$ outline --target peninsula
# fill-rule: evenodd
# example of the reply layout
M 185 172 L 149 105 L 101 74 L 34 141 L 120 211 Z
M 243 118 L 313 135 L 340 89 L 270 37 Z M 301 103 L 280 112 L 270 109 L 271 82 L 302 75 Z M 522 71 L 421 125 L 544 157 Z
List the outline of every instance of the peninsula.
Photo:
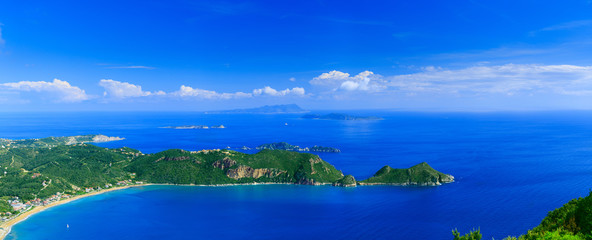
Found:
M 11 226 L 31 214 L 51 206 L 66 202 L 79 196 L 85 196 L 119 188 L 147 184 L 221 185 L 244 184 L 282 184 L 327 185 L 350 187 L 369 184 L 404 185 L 414 181 L 426 186 L 438 185 L 453 180 L 452 176 L 440 173 L 423 163 L 420 170 L 413 166 L 411 171 L 380 170 L 373 178 L 359 182 L 351 175 L 346 176 L 340 171 L 314 154 L 282 150 L 263 149 L 254 155 L 223 149 L 192 151 L 173 149 L 151 154 L 144 154 L 137 150 L 125 147 L 112 149 L 95 146 L 89 143 L 119 140 L 123 138 L 100 135 L 84 135 L 80 136 L 17 140 L 0 139 L 0 167 L 5 171 L 0 176 L 0 212 L 3 234 L 7 234 Z
M 116 137 L 110 137 L 105 135 L 97 134 L 99 135 L 92 134 L 94 135 L 84 135 L 61 137 L 52 137 L 37 139 L 24 139 L 16 140 L 4 139 L 0 138 L 0 148 L 4 149 L 9 148 L 19 148 L 28 147 L 33 148 L 37 147 L 44 148 L 52 147 L 60 145 L 71 145 L 85 143 L 98 143 L 123 140 L 126 138 Z

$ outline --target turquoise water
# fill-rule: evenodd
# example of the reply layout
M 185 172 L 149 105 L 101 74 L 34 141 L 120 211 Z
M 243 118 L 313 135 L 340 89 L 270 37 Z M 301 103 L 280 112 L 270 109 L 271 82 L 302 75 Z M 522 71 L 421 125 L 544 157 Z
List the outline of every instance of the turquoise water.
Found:
M 537 225 L 547 213 L 573 198 L 587 195 L 592 183 L 592 112 L 504 113 L 403 113 L 377 112 L 367 114 L 383 116 L 384 121 L 348 121 L 304 120 L 295 115 L 209 115 L 193 113 L 70 113 L 8 114 L 0 116 L 0 133 L 2 138 L 25 138 L 99 133 L 128 138 L 123 141 L 99 144 L 106 147 L 129 146 L 148 153 L 174 148 L 193 150 L 230 147 L 234 149 L 244 146 L 254 147 L 263 143 L 283 141 L 302 146 L 320 145 L 341 148 L 342 154 L 321 154 L 322 158 L 347 174 L 353 174 L 358 180 L 370 176 L 382 166 L 405 167 L 424 161 L 441 171 L 456 176 L 457 182 L 437 187 L 411 187 L 371 186 L 352 188 L 320 186 L 267 185 L 215 187 L 153 186 L 121 190 L 83 199 L 44 211 L 15 226 L 7 239 L 27 240 L 32 239 L 451 239 L 451 230 L 455 228 L 464 231 L 480 227 L 485 239 L 517 235 Z M 228 129 L 190 130 L 164 129 L 157 127 L 188 124 L 201 125 L 224 124 Z

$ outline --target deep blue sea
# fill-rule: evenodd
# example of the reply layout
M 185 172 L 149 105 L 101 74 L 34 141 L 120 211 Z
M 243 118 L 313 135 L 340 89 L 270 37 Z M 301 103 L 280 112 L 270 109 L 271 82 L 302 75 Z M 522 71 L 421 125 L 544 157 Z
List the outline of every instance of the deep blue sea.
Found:
M 184 186 L 151 186 L 122 190 L 86 198 L 46 210 L 14 226 L 7 240 L 77 239 L 386 239 L 452 239 L 451 230 L 457 228 L 463 233 L 479 227 L 485 239 L 500 239 L 509 235 L 518 235 L 539 224 L 548 211 L 558 208 L 571 199 L 587 195 L 592 187 L 592 112 L 469 113 L 364 112 L 359 114 L 385 117 L 383 121 L 344 121 L 300 119 L 298 115 L 225 115 L 179 112 L 145 112 L 125 113 L 93 112 L 89 113 L 0 113 L 0 137 L 14 139 L 93 134 L 126 137 L 123 141 L 97 144 L 106 147 L 128 146 L 149 154 L 172 148 L 194 150 L 230 147 L 235 150 L 243 146 L 254 147 L 264 143 L 283 141 L 302 146 L 322 145 L 341 149 L 343 153 L 327 153 L 320 156 L 347 174 L 352 174 L 359 180 L 369 177 L 386 164 L 396 168 L 406 168 L 424 161 L 439 171 L 455 175 L 456 182 L 436 187 L 369 186 L 353 188 L 322 186 L 271 185 L 212 187 Z M 167 129 L 158 127 L 182 125 L 213 125 L 224 124 L 227 129 Z

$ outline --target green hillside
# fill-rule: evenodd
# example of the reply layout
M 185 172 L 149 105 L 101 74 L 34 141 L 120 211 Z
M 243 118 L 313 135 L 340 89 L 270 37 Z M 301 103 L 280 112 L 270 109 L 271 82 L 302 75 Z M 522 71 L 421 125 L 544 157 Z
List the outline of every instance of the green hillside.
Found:
M 144 182 L 149 183 L 209 185 L 232 184 L 278 183 L 311 185 L 328 184 L 353 187 L 358 184 L 352 175 L 345 176 L 332 165 L 324 161 L 318 155 L 282 150 L 273 150 L 265 149 L 255 154 L 248 154 L 227 150 L 205 150 L 194 152 L 177 149 L 173 149 L 151 154 L 144 154 L 137 150 L 125 147 L 113 149 L 104 148 L 85 143 L 121 140 L 121 138 L 98 135 L 85 135 L 69 137 L 53 137 L 38 139 L 12 140 L 0 139 L 0 214 L 10 211 L 7 201 L 16 196 L 25 201 L 35 199 L 45 199 L 57 193 L 80 194 L 89 189 L 105 188 L 120 183 Z M 433 185 L 453 180 L 451 176 L 438 172 L 423 163 L 408 169 L 393 169 L 387 166 L 376 173 L 374 177 L 360 182 L 360 184 L 395 184 L 404 185 L 408 184 Z
M 41 198 L 60 192 L 76 191 L 88 187 L 98 187 L 131 178 L 131 174 L 123 170 L 135 156 L 136 152 L 129 152 L 124 149 L 107 149 L 91 145 L 81 144 L 83 145 L 59 145 L 49 148 L 33 148 L 27 147 L 6 149 L 0 152 L 0 168 L 4 169 L 3 175 L 0 179 L 0 196 L 17 196 L 24 199 Z
M 426 163 L 424 162 L 406 169 L 394 169 L 389 166 L 385 166 L 375 173 L 374 176 L 368 179 L 357 182 L 361 185 L 413 185 L 428 186 L 451 182 L 455 179 L 453 176 L 439 172 L 434 169 Z
M 194 152 L 175 149 L 138 157 L 132 161 L 126 170 L 137 174 L 137 179 L 157 183 L 188 184 L 222 184 L 245 183 L 286 183 L 309 184 L 331 183 L 343 177 L 342 173 L 329 164 L 322 160 L 316 155 L 279 150 L 263 150 L 255 154 L 247 154 L 226 150 L 217 150 Z

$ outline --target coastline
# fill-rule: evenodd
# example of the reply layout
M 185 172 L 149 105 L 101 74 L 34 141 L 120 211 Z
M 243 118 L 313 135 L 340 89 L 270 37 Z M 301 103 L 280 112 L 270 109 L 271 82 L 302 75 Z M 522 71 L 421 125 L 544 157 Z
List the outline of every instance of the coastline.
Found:
M 134 185 L 117 187 L 106 189 L 99 191 L 81 195 L 76 196 L 66 199 L 51 203 L 47 205 L 43 206 L 35 207 L 29 211 L 25 212 L 10 220 L 0 224 L 0 240 L 2 240 L 10 233 L 12 226 L 21 222 L 25 220 L 29 217 L 35 214 L 43 211 L 52 207 L 58 206 L 64 204 L 80 199 L 105 193 L 129 188 L 134 187 L 146 186 L 152 184 L 137 184 L 139 185 Z
M 29 211 L 25 212 L 10 220 L 0 224 L 0 240 L 3 240 L 11 231 L 11 227 L 27 219 L 31 216 L 47 209 L 74 201 L 80 199 L 105 193 L 134 187 L 151 186 L 173 186 L 206 187 L 221 187 L 253 185 L 301 185 L 303 184 L 291 183 L 280 183 L 268 182 L 258 183 L 243 183 L 221 184 L 178 184 L 156 183 L 148 183 L 116 187 L 76 196 L 62 200 L 43 206 L 35 207 Z M 379 185 L 402 186 L 414 186 L 411 184 L 395 184 L 373 183 L 358 184 L 358 186 L 375 186 Z M 333 185 L 330 183 L 319 183 L 311 185 L 306 186 L 320 186 Z M 418 186 L 438 186 L 436 185 L 415 185 Z
M 211 187 L 220 187 L 239 186 L 260 185 L 296 185 L 315 186 L 319 186 L 330 185 L 333 183 L 317 183 L 309 185 L 309 184 L 288 183 L 274 182 L 255 182 L 253 183 L 240 183 L 218 184 L 179 184 L 157 183 L 152 183 L 141 185 L 144 186 L 150 185 L 157 186 L 190 186 Z
M 35 207 L 29 211 L 25 212 L 10 220 L 0 224 L 0 240 L 4 240 L 5 237 L 10 233 L 12 226 L 13 226 L 25 220 L 29 217 L 35 214 L 43 211 L 47 209 L 74 201 L 83 198 L 97 195 L 109 192 L 135 187 L 148 186 L 159 186 L 157 185 L 166 186 L 189 186 L 212 187 L 239 186 L 240 185 L 288 185 L 288 184 L 292 185 L 295 183 L 249 183 L 227 184 L 198 185 L 194 184 L 177 184 L 155 183 L 147 183 L 145 184 L 141 184 L 125 186 L 117 187 L 106 189 L 99 191 L 81 195 L 76 196 L 66 199 L 62 200 L 43 206 Z M 317 184 L 320 185 L 329 185 L 329 183 Z

